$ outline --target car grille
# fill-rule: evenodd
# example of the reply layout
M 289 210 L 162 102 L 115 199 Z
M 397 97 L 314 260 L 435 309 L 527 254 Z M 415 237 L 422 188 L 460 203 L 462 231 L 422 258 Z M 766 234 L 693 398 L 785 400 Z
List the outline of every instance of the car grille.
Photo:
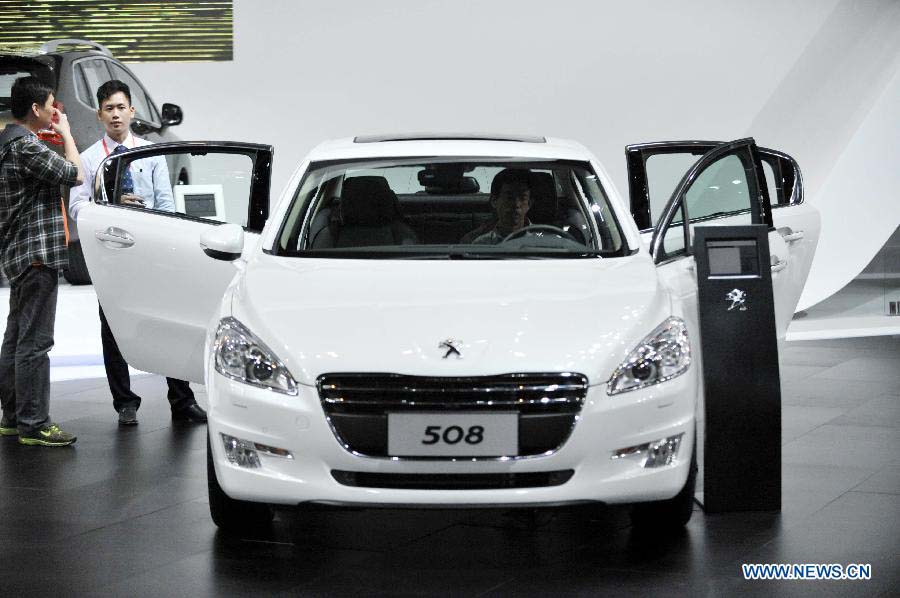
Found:
M 442 490 L 514 489 L 559 486 L 568 481 L 575 474 L 573 469 L 555 471 L 491 474 L 391 474 L 332 470 L 332 477 L 342 485 L 358 487 L 393 489 Z
M 542 455 L 559 449 L 570 434 L 587 392 L 588 379 L 579 373 L 526 374 L 520 373 L 477 377 L 427 377 L 392 374 L 322 374 L 317 382 L 321 403 L 336 436 L 346 449 L 364 456 L 387 457 L 387 414 L 402 412 L 513 412 L 518 414 L 518 457 Z M 447 459 L 430 457 L 420 459 Z

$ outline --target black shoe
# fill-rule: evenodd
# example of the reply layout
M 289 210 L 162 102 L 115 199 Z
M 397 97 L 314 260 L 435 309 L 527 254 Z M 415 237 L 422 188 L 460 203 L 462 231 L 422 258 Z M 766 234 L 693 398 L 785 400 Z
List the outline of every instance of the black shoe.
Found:
M 138 420 L 136 414 L 136 407 L 125 406 L 119 410 L 119 417 L 118 419 L 119 425 L 134 425 L 138 424 Z
M 181 421 L 195 423 L 203 423 L 207 422 L 207 414 L 198 404 L 193 404 L 188 407 L 177 411 L 172 411 L 172 417 L 173 421 Z

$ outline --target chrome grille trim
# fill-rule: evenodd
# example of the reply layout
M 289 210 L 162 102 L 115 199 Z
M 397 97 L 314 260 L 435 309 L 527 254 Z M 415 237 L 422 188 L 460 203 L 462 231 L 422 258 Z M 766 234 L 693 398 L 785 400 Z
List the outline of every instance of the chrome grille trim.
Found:
M 511 391 L 532 392 L 576 391 L 583 389 L 582 384 L 553 384 L 549 385 L 535 384 L 526 385 L 514 384 L 503 386 L 491 386 L 464 388 L 419 388 L 408 386 L 400 388 L 389 389 L 396 392 L 409 392 L 413 393 L 430 392 L 442 394 L 461 394 L 475 392 L 507 392 Z M 357 393 L 381 393 L 385 391 L 384 387 L 349 386 L 345 384 L 340 387 L 336 384 L 322 384 L 322 389 L 326 391 L 342 390 L 346 392 L 351 391 Z
M 396 374 L 326 374 L 319 377 L 316 384 L 323 404 L 442 407 L 449 409 L 477 406 L 497 406 L 544 405 L 548 404 L 576 406 L 579 410 L 589 383 L 584 375 L 567 373 L 525 374 L 521 373 L 472 377 L 442 377 L 408 376 Z M 371 398 L 361 395 L 378 395 Z M 461 398 L 468 395 L 468 399 Z
M 516 373 L 486 376 L 448 377 L 412 376 L 388 373 L 346 373 L 322 374 L 316 381 L 321 403 L 330 427 L 343 448 L 356 456 L 397 460 L 460 460 L 460 458 L 418 457 L 389 457 L 386 447 L 386 424 L 388 412 L 409 411 L 514 411 L 520 416 L 520 454 L 500 457 L 466 457 L 465 461 L 523 459 L 549 455 L 559 450 L 571 434 L 588 391 L 588 380 L 583 374 L 563 372 L 559 373 Z M 359 421 L 366 427 L 360 437 Z

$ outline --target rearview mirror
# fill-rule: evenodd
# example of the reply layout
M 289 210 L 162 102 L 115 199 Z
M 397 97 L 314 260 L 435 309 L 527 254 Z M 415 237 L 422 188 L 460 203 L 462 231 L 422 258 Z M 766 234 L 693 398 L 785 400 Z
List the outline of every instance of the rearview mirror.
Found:
M 177 105 L 169 103 L 164 103 L 161 108 L 161 117 L 163 126 L 174 126 L 182 123 L 183 117 L 183 110 Z
M 200 245 L 206 255 L 212 258 L 225 261 L 233 261 L 241 257 L 244 241 L 244 231 L 240 225 L 229 223 L 214 226 L 203 232 L 200 237 Z
M 443 195 L 472 194 L 479 192 L 480 188 L 477 179 L 463 174 L 472 170 L 471 166 L 459 164 L 432 164 L 417 173 L 419 184 L 425 187 L 426 193 Z

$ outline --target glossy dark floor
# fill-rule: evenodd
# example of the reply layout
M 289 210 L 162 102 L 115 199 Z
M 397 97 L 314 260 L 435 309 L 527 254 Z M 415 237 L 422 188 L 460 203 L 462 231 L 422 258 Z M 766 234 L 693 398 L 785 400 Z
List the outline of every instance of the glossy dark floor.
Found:
M 228 539 L 217 532 L 208 514 L 205 472 L 205 426 L 173 425 L 169 419 L 162 378 L 136 377 L 135 388 L 144 397 L 139 426 L 119 429 L 103 379 L 54 384 L 53 417 L 79 436 L 76 446 L 66 449 L 21 447 L 11 438 L 0 438 L 0 587 L 4 596 L 49 595 L 63 596 L 394 595 L 731 595 L 737 593 L 776 595 L 896 595 L 900 584 L 900 338 L 881 338 L 787 344 L 782 352 L 783 402 L 783 511 L 779 514 L 706 515 L 698 509 L 685 532 L 669 539 L 641 539 L 631 532 L 627 510 L 574 508 L 531 511 L 341 511 L 302 516 L 280 513 L 272 529 L 252 538 Z M 871 581 L 743 581 L 741 563 L 872 563 Z

